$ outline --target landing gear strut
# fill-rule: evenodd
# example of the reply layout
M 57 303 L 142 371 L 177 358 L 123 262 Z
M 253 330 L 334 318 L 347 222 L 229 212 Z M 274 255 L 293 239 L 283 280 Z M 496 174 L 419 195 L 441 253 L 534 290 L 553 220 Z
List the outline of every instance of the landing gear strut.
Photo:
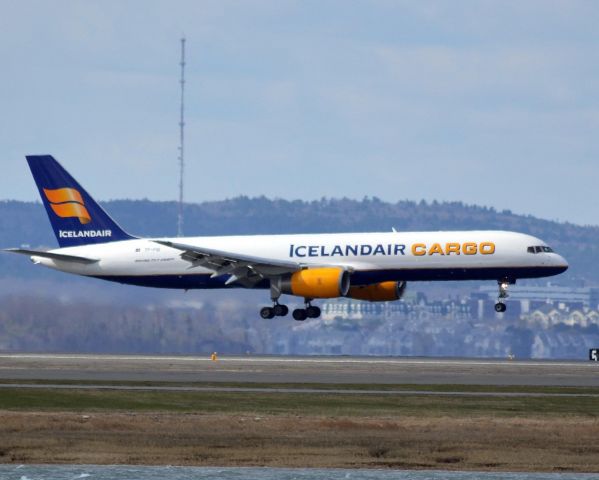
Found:
M 311 299 L 305 299 L 305 303 L 306 307 L 303 309 L 295 309 L 292 314 L 294 319 L 298 321 L 303 321 L 307 318 L 316 318 L 320 317 L 321 313 L 321 309 L 319 307 L 311 305 Z
M 280 291 L 272 281 L 271 286 L 271 299 L 273 303 L 273 307 L 263 307 L 260 311 L 260 316 L 264 319 L 271 319 L 277 316 L 286 316 L 289 312 L 289 308 L 285 305 L 279 304 L 278 300 L 281 295 Z
M 516 282 L 511 282 L 507 279 L 502 279 L 498 281 L 499 291 L 498 299 L 495 305 L 495 312 L 501 313 L 506 311 L 505 299 L 509 296 L 508 292 L 508 288 L 510 283 L 514 283 Z
M 271 281 L 270 290 L 271 299 L 273 303 L 273 307 L 263 307 L 260 311 L 260 316 L 265 319 L 271 319 L 277 316 L 286 316 L 289 312 L 289 308 L 285 305 L 279 304 L 278 300 L 282 294 L 279 282 Z M 295 309 L 292 314 L 293 318 L 298 321 L 303 321 L 309 318 L 318 318 L 321 314 L 321 310 L 319 307 L 311 305 L 312 298 L 304 298 L 305 308 L 301 309 Z

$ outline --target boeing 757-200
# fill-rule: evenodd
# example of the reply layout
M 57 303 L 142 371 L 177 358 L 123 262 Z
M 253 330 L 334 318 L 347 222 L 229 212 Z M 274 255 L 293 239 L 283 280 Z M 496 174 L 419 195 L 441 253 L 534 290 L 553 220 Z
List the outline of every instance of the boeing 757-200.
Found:
M 497 312 L 505 312 L 509 286 L 518 279 L 544 277 L 560 274 L 568 268 L 567 261 L 541 240 L 529 235 L 505 231 L 458 231 L 269 235 L 203 237 L 139 238 L 125 232 L 51 155 L 27 156 L 28 163 L 38 188 L 60 248 L 46 251 L 18 248 L 7 251 L 28 255 L 34 263 L 65 272 L 127 284 L 160 288 L 199 289 L 243 287 L 269 289 L 272 304 L 261 309 L 260 314 L 263 318 L 288 315 L 289 308 L 280 302 L 282 294 L 301 297 L 306 307 L 293 310 L 293 319 L 300 320 L 320 317 L 320 309 L 311 303 L 316 299 L 343 297 L 373 302 L 400 300 L 405 290 L 406 282 L 444 280 L 492 280 L 498 282 Z

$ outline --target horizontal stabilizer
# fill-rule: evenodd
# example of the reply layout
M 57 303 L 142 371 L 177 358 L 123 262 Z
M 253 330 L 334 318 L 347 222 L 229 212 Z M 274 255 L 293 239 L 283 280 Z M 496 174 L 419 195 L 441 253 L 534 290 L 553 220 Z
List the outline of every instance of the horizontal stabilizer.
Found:
M 84 257 L 65 254 L 34 250 L 29 249 L 15 248 L 3 249 L 7 252 L 40 257 L 56 260 L 86 264 L 96 263 L 100 259 L 95 259 Z

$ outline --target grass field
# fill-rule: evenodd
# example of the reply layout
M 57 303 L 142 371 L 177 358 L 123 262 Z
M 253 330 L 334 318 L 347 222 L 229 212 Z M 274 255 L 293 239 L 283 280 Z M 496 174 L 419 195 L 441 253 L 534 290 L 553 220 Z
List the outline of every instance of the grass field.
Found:
M 559 387 L 536 387 L 529 389 L 522 387 L 490 387 L 418 385 L 420 391 L 454 392 L 499 392 L 568 394 L 568 397 L 482 397 L 478 396 L 386 395 L 331 393 L 223 392 L 158 391 L 148 390 L 64 390 L 48 388 L 4 388 L 0 390 L 0 408 L 5 410 L 86 411 L 90 410 L 135 412 L 140 411 L 226 413 L 292 414 L 299 412 L 312 415 L 374 416 L 412 415 L 434 416 L 465 416 L 481 415 L 494 417 L 569 416 L 573 415 L 595 418 L 599 415 L 599 397 L 576 396 L 579 394 L 599 394 L 599 389 Z M 260 388 L 284 388 L 281 384 L 261 384 Z M 357 390 L 366 389 L 363 384 L 348 387 Z M 377 390 L 378 386 L 368 385 L 368 390 Z M 244 384 L 244 387 L 258 387 L 253 384 Z M 348 389 L 347 384 L 336 388 Z
M 358 390 L 397 389 L 433 391 L 547 393 L 570 394 L 566 397 L 482 397 L 471 395 L 460 396 L 347 394 L 343 393 L 213 392 L 77 389 L 35 388 L 7 387 L 0 389 L 0 462 L 39 463 L 120 463 L 196 465 L 370 467 L 599 472 L 599 398 L 579 396 L 575 394 L 599 394 L 599 388 L 479 387 L 426 385 L 410 386 L 337 385 L 328 387 Z M 258 385 L 244 384 L 245 387 L 275 388 L 290 387 L 282 384 Z M 302 385 L 306 388 L 322 388 L 322 385 Z M 240 386 L 233 384 L 217 384 L 221 386 Z
M 376 384 L 372 383 L 362 384 L 342 383 L 338 384 L 330 383 L 288 383 L 220 382 L 169 382 L 141 381 L 87 380 L 19 380 L 1 379 L 0 385 L 22 384 L 41 385 L 82 385 L 152 387 L 168 386 L 173 387 L 222 387 L 245 388 L 269 388 L 273 389 L 282 388 L 330 390 L 366 390 L 403 391 L 465 392 L 532 393 L 585 394 L 599 395 L 599 387 L 542 386 L 536 385 L 488 385 L 454 384 Z

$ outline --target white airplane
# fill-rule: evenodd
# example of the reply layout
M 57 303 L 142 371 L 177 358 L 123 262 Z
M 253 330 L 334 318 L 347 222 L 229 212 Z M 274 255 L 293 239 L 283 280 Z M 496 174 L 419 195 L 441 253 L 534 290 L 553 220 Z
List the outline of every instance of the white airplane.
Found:
M 568 269 L 567 261 L 541 240 L 529 235 L 505 231 L 459 231 L 273 235 L 167 238 L 137 238 L 125 232 L 110 217 L 51 155 L 26 156 L 60 247 L 47 251 L 18 248 L 6 251 L 28 255 L 34 263 L 65 272 L 133 285 L 187 290 L 234 287 L 269 289 L 272 305 L 261 308 L 260 315 L 264 318 L 287 315 L 290 309 L 279 301 L 283 294 L 302 297 L 306 307 L 293 310 L 293 318 L 300 321 L 320 317 L 320 309 L 311 303 L 315 299 L 345 297 L 373 302 L 400 300 L 408 281 L 457 280 L 496 280 L 500 290 L 495 308 L 497 312 L 505 312 L 509 286 L 519 279 L 558 275 Z

